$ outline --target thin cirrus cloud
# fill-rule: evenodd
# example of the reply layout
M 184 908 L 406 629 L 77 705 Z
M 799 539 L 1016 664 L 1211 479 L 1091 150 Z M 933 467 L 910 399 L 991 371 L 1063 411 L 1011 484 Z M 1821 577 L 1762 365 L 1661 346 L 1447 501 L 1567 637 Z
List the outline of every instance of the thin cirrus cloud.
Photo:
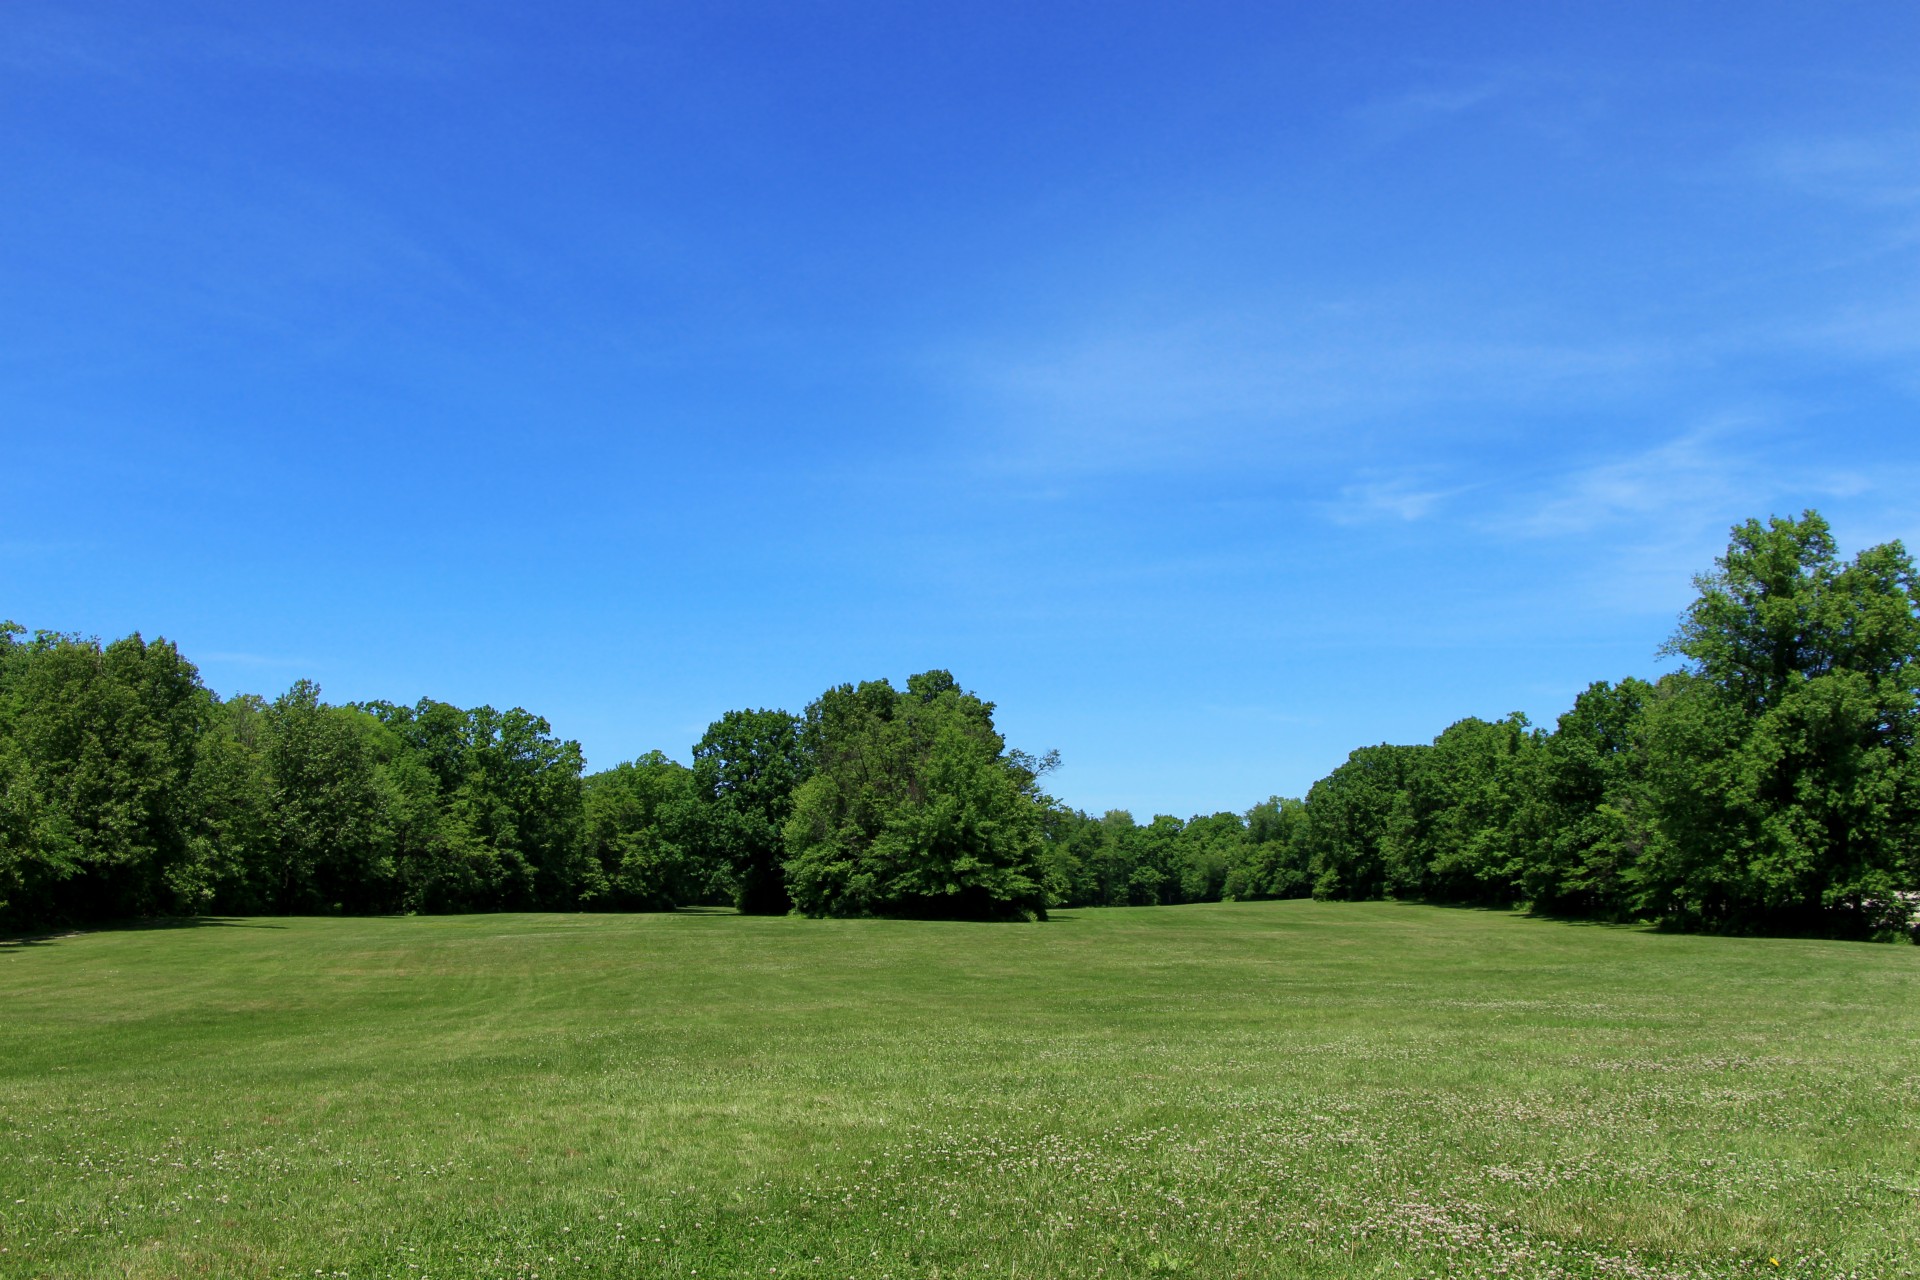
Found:
M 1387 436 L 1469 437 L 1486 429 L 1488 409 L 1508 411 L 1581 400 L 1615 402 L 1638 394 L 1688 356 L 1684 348 L 1601 336 L 1587 343 L 1531 340 L 1520 330 L 1443 337 L 1442 306 L 1431 302 L 1391 307 L 1326 307 L 1302 312 L 1283 308 L 1173 325 L 1092 331 L 1028 345 L 1023 355 L 982 356 L 961 366 L 962 395 L 988 420 L 1001 422 L 1015 447 L 995 452 L 998 465 L 1112 471 L 1258 457 L 1283 449 L 1298 458 L 1341 452 L 1343 434 L 1360 425 Z
M 1368 476 L 1341 486 L 1335 499 L 1322 505 L 1323 514 L 1335 524 L 1351 526 L 1387 521 L 1410 523 L 1441 515 L 1451 499 L 1479 491 L 1471 522 L 1480 532 L 1502 539 L 1536 539 L 1580 536 L 1627 519 L 1675 518 L 1688 511 L 1722 509 L 1743 489 L 1742 470 L 1731 452 L 1718 446 L 1729 433 L 1724 427 L 1694 430 L 1632 454 L 1553 473 L 1525 486 L 1504 475 L 1497 489 L 1487 483 L 1443 484 L 1437 466 L 1400 474 Z M 1489 489 L 1505 498 L 1494 505 Z
M 1423 89 L 1371 100 L 1353 109 L 1351 115 L 1366 142 L 1376 147 L 1398 142 L 1432 128 L 1444 126 L 1494 103 L 1509 92 L 1509 86 L 1500 80 L 1490 79 L 1451 87 Z
M 1800 350 L 1822 357 L 1876 358 L 1910 351 L 1920 344 L 1920 309 L 1915 302 L 1914 281 L 1920 277 L 1920 131 L 1838 134 L 1786 134 L 1759 139 L 1730 156 L 1719 175 L 1730 196 L 1795 221 L 1794 252 L 1755 254 L 1755 261 L 1769 265 L 1760 301 L 1770 293 L 1779 298 L 1737 330 L 1755 345 Z
M 1479 487 L 1471 484 L 1439 488 L 1419 477 L 1400 476 L 1370 479 L 1343 486 L 1335 500 L 1322 505 L 1323 513 L 1336 525 L 1356 526 L 1385 521 L 1409 523 L 1425 519 L 1435 514 L 1446 503 Z
M 1323 511 L 1337 525 L 1444 520 L 1492 555 L 1513 557 L 1528 547 L 1604 546 L 1571 570 L 1559 593 L 1558 609 L 1595 609 L 1617 614 L 1666 614 L 1684 599 L 1691 575 L 1709 565 L 1733 524 L 1748 517 L 1795 514 L 1810 504 L 1843 513 L 1849 546 L 1897 538 L 1914 514 L 1899 496 L 1912 490 L 1912 468 L 1897 466 L 1876 475 L 1842 464 L 1809 464 L 1800 459 L 1792 430 L 1763 414 L 1728 414 L 1641 448 L 1547 472 L 1529 481 L 1510 473 L 1494 483 L 1448 486 L 1432 470 L 1374 477 L 1348 485 Z M 1471 493 L 1471 508 L 1451 501 Z
M 1753 450 L 1737 447 L 1742 424 L 1732 420 L 1687 431 L 1632 454 L 1571 469 L 1551 479 L 1488 523 L 1490 532 L 1528 538 L 1581 536 L 1624 520 L 1693 521 L 1694 513 L 1723 510 L 1759 495 L 1755 491 L 1767 487 L 1762 474 L 1750 467 Z
M 1905 131 L 1882 134 L 1803 136 L 1775 140 L 1749 152 L 1748 170 L 1757 176 L 1814 196 L 1873 208 L 1909 210 L 1920 206 L 1920 132 Z
M 1367 99 L 1347 112 L 1359 149 L 1364 153 L 1387 151 L 1416 141 L 1427 142 L 1448 132 L 1494 134 L 1528 139 L 1556 154 L 1579 148 L 1631 114 L 1621 101 L 1631 101 L 1676 74 L 1670 69 L 1642 67 L 1629 74 L 1621 69 L 1564 60 L 1536 60 L 1510 63 L 1464 64 L 1432 69 L 1432 79 L 1419 87 Z
M 1358 524 L 1385 519 L 1413 522 L 1442 514 L 1450 499 L 1475 493 L 1471 523 L 1481 533 L 1503 541 L 1579 538 L 1622 525 L 1692 532 L 1722 526 L 1728 512 L 1761 510 L 1785 496 L 1850 501 L 1872 493 L 1878 486 L 1861 471 L 1844 467 L 1797 468 L 1782 443 L 1784 434 L 1777 424 L 1757 415 L 1727 415 L 1638 449 L 1549 471 L 1528 482 L 1521 475 L 1505 474 L 1497 487 L 1486 483 L 1446 484 L 1434 469 L 1369 477 L 1341 487 L 1339 500 L 1324 508 L 1335 524 Z

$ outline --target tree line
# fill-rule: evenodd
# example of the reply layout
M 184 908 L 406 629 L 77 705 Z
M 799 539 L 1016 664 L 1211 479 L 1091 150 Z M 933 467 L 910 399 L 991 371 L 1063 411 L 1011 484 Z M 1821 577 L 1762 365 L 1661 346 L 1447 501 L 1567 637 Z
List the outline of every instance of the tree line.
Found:
M 1051 898 L 1037 873 L 1047 799 L 1037 786 L 1047 763 L 1008 749 L 992 723 L 993 708 L 939 670 L 912 676 L 902 691 L 883 680 L 829 689 L 799 716 L 776 710 L 732 710 L 711 725 L 686 766 L 658 752 L 587 775 L 579 743 L 556 738 L 547 721 L 523 709 L 461 708 L 444 702 L 328 704 L 307 680 L 274 699 L 215 696 L 173 644 L 131 636 L 112 643 L 0 625 L 0 925 L 16 930 L 114 919 L 192 914 L 457 912 L 507 910 L 653 910 L 726 903 L 750 913 L 905 914 L 981 917 L 1042 915 Z
M 1273 797 L 1244 812 L 1138 821 L 1121 809 L 1096 817 L 1056 803 L 1041 784 L 1057 760 L 1010 749 L 993 723 L 994 707 L 941 671 L 829 688 L 802 711 L 732 710 L 713 723 L 683 765 L 660 751 L 587 775 L 580 748 L 532 713 L 434 702 L 330 705 L 304 680 L 276 698 L 215 696 L 172 644 L 0 628 L 0 925 L 15 931 L 120 918 L 201 914 L 632 910 L 729 903 L 744 912 L 1042 919 L 1049 908 L 1291 897 L 1421 899 L 1703 929 L 1891 937 L 1911 931 L 1920 900 L 1920 581 L 1897 541 L 1842 559 L 1824 519 L 1812 513 L 1740 524 L 1664 651 L 1684 664 L 1660 679 L 1593 683 L 1550 730 L 1519 716 L 1458 721 L 1428 744 L 1362 746 L 1300 799 Z
M 1055 815 L 1050 867 L 1073 903 L 1174 902 L 1220 897 L 1399 898 L 1505 907 L 1604 920 L 1650 920 L 1685 929 L 1887 937 L 1911 933 L 1920 902 L 1920 590 L 1911 556 L 1895 541 L 1841 560 L 1827 522 L 1809 513 L 1740 524 L 1663 651 L 1685 666 L 1654 681 L 1632 678 L 1591 684 L 1549 731 L 1519 716 L 1458 721 L 1427 744 L 1362 746 L 1299 799 L 1273 798 L 1245 813 L 1136 825 L 1127 813 Z

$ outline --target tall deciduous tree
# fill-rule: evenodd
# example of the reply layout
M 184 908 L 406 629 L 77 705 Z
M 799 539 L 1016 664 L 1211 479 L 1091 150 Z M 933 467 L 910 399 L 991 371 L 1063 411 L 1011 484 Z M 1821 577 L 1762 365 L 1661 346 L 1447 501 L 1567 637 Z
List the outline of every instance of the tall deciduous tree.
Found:
M 18 627 L 8 627 L 0 660 L 0 736 L 11 741 L 0 762 L 0 821 L 9 830 L 15 912 L 47 921 L 173 913 L 192 895 L 190 787 L 197 750 L 214 705 L 192 665 L 165 639 L 147 642 L 137 634 L 108 644 L 45 631 L 20 644 Z
M 1395 852 L 1406 844 L 1410 827 L 1408 776 L 1423 748 L 1385 744 L 1355 749 L 1345 762 L 1309 790 L 1308 801 L 1313 897 L 1329 899 L 1360 899 L 1384 896 L 1399 865 Z
M 1305 897 L 1311 889 L 1307 808 L 1302 800 L 1274 796 L 1248 810 L 1243 845 L 1223 885 L 1223 894 L 1236 899 L 1284 898 Z
M 1650 815 L 1644 802 L 1643 710 L 1657 694 L 1654 685 L 1628 677 L 1615 684 L 1596 682 L 1582 692 L 1535 752 L 1521 820 L 1526 847 L 1520 879 L 1520 895 L 1544 911 L 1610 919 L 1625 919 L 1633 912 L 1633 874 L 1645 846 Z
M 808 708 L 805 731 L 814 774 L 798 788 L 785 830 L 788 888 L 799 908 L 814 915 L 912 915 L 971 918 L 1044 917 L 1048 899 L 1040 856 L 1045 801 L 1029 758 L 1010 756 L 992 721 L 992 705 L 961 689 L 948 672 L 934 670 L 911 677 L 904 692 L 884 680 L 830 689 Z
M 601 889 L 596 901 L 619 910 L 663 910 L 700 900 L 709 891 L 712 875 L 690 844 L 698 829 L 693 820 L 693 773 L 657 750 L 637 759 L 585 779 L 586 838 L 600 871 Z
M 372 738 L 379 722 L 364 711 L 322 703 L 318 686 L 303 679 L 274 701 L 268 712 L 269 734 L 266 755 L 271 778 L 275 841 L 272 863 L 275 910 L 290 913 L 361 912 L 391 909 L 395 878 L 381 790 L 377 782 Z
M 1845 926 L 1868 931 L 1903 927 L 1912 914 L 1905 893 L 1920 883 L 1920 783 L 1915 750 L 1920 672 L 1920 593 L 1912 560 L 1899 542 L 1872 547 L 1843 563 L 1825 520 L 1810 511 L 1799 517 L 1738 525 L 1715 571 L 1697 578 L 1698 594 L 1667 650 L 1690 661 L 1687 674 L 1666 680 L 1646 711 L 1645 741 L 1652 838 L 1636 872 L 1640 910 L 1676 921 L 1720 928 Z
M 1529 800 L 1533 759 L 1540 743 L 1523 715 L 1515 713 L 1496 723 L 1469 717 L 1443 731 L 1424 755 L 1420 776 L 1430 814 L 1424 847 L 1425 875 L 1422 895 L 1452 901 L 1505 905 L 1516 899 L 1527 853 L 1523 823 Z
M 255 913 L 269 910 L 275 902 L 275 887 L 268 872 L 276 833 L 266 744 L 270 730 L 268 704 L 257 696 L 241 695 L 219 705 L 200 740 L 191 780 L 189 842 L 186 905 L 189 910 Z
M 360 708 L 378 719 L 386 731 L 370 739 L 398 876 L 407 909 L 572 909 L 603 895 L 599 863 L 585 846 L 580 744 L 555 737 L 547 721 L 519 707 L 502 713 L 489 706 L 467 709 L 424 698 L 412 707 L 373 702 Z
M 699 803 L 697 840 L 731 868 L 737 909 L 749 914 L 784 914 L 791 905 L 782 865 L 785 856 L 784 829 L 792 810 L 794 792 L 810 773 L 810 759 L 803 746 L 800 720 L 784 710 L 732 710 L 711 725 L 693 751 L 693 794 Z

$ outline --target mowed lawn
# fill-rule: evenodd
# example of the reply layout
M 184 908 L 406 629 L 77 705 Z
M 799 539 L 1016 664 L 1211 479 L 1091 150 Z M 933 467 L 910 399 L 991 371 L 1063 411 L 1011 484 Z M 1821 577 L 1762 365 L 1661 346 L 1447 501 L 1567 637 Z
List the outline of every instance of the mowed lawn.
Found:
M 1920 1273 L 1920 947 L 1682 936 L 1405 905 L 1290 902 L 1068 912 L 1041 926 L 742 918 L 721 914 L 237 920 L 0 945 L 0 1275 L 39 1276 L 1311 1276 L 1912 1276 Z

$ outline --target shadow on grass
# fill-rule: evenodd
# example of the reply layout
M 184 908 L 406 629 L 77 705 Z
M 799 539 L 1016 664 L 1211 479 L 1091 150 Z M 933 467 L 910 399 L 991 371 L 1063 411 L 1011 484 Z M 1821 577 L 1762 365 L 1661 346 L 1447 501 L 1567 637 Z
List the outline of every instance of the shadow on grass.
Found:
M 227 928 L 280 930 L 287 926 L 233 917 L 210 916 L 170 917 L 108 923 L 90 927 L 35 934 L 0 936 L 0 955 L 43 946 L 92 934 L 147 931 L 170 929 Z
M 1920 942 L 1920 931 L 1888 929 L 1875 930 L 1845 917 L 1817 916 L 1800 920 L 1764 920 L 1742 921 L 1718 927 L 1705 927 L 1667 920 L 1623 920 L 1580 915 L 1544 907 L 1500 907 L 1482 903 L 1386 899 L 1380 901 L 1393 905 L 1510 916 L 1570 927 L 1672 936 L 1762 939 L 1854 943 L 1873 946 Z
M 1529 919 L 1539 920 L 1572 927 L 1596 928 L 1623 931 L 1651 933 L 1663 931 L 1659 925 L 1643 920 L 1620 920 L 1578 915 L 1572 913 L 1545 909 L 1532 909 L 1513 913 Z
M 1435 909 L 1456 912 L 1503 916 L 1572 926 L 1636 932 L 1661 932 L 1660 927 L 1650 922 L 1639 920 L 1613 920 L 1526 906 L 1500 906 L 1477 902 L 1390 898 L 1370 900 L 1378 904 L 1411 909 Z

